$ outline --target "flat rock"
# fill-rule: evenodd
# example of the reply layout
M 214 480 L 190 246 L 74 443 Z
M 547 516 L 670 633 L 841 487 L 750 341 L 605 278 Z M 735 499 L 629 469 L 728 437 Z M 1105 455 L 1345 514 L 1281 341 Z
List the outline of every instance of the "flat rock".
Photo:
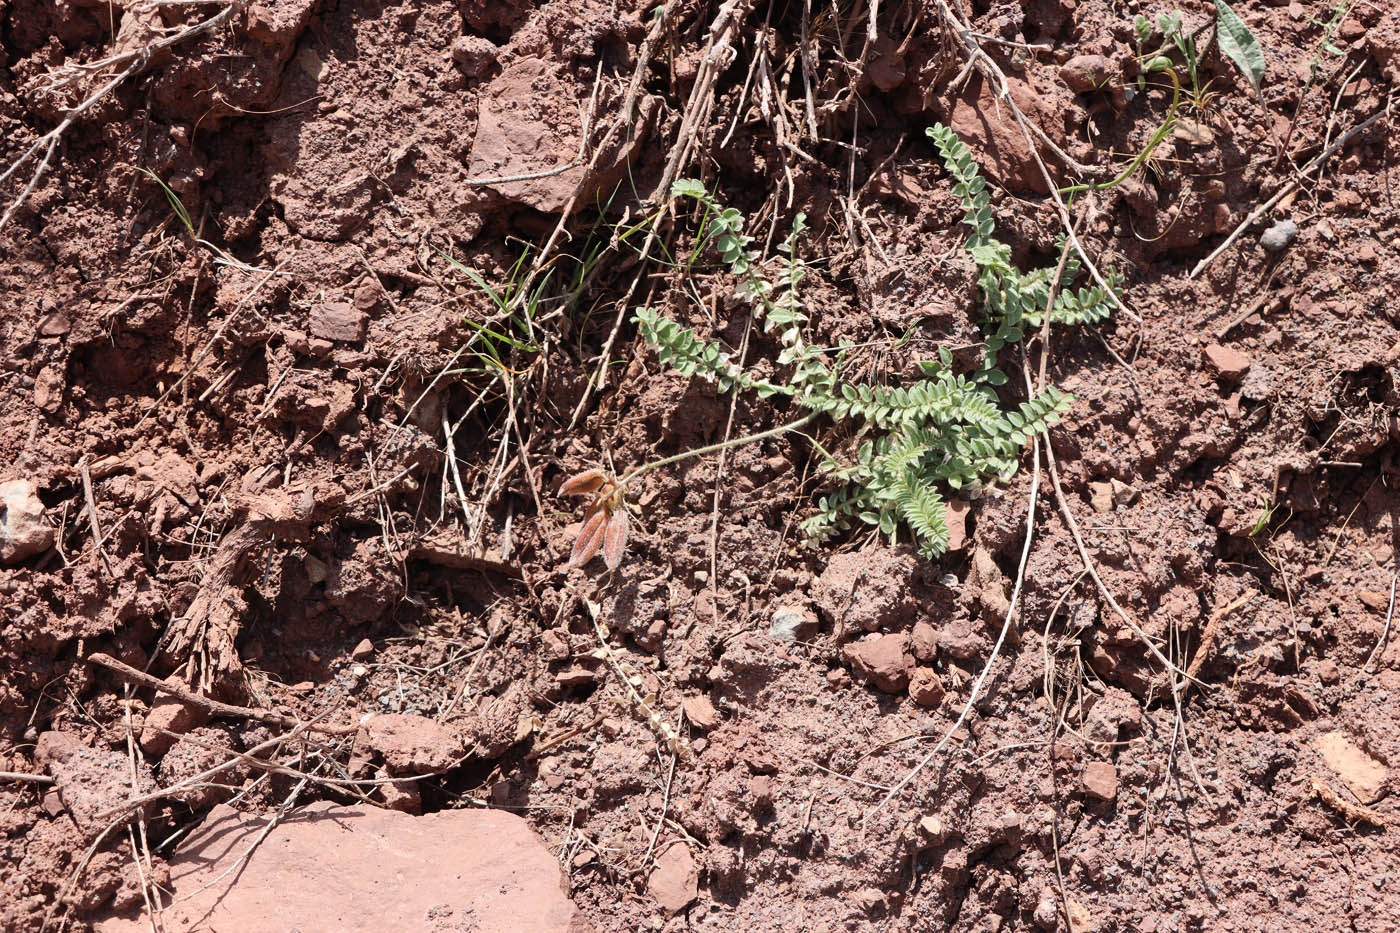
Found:
M 1216 344 L 1210 344 L 1205 347 L 1203 352 L 1205 361 L 1215 372 L 1221 378 L 1235 380 L 1244 376 L 1249 370 L 1251 362 L 1247 356 L 1231 348 Z
M 819 624 L 816 614 L 803 606 L 781 606 L 774 610 L 770 623 L 769 636 L 776 640 L 794 642 L 810 640 L 818 632 Z
M 349 302 L 328 302 L 313 306 L 310 313 L 309 329 L 312 336 L 330 341 L 349 342 L 360 342 L 365 338 L 368 322 L 368 315 Z
M 669 914 L 674 915 L 684 910 L 698 895 L 698 870 L 687 845 L 676 842 L 659 855 L 648 881 L 648 891 L 659 906 Z
M 36 483 L 27 479 L 16 479 L 0 483 L 0 563 L 15 563 L 47 550 L 55 542 L 55 531 L 44 519 L 44 505 L 38 497 Z
M 896 693 L 908 686 L 915 661 L 909 650 L 909 636 L 903 633 L 893 634 L 879 634 L 868 636 L 845 647 L 843 653 L 850 664 L 883 691 Z
M 1005 102 L 998 101 L 996 91 L 975 73 L 948 108 L 945 120 L 969 148 L 987 176 L 1015 193 L 1048 194 L 1048 188 L 1019 124 Z M 1052 128 L 1062 120 L 1054 111 L 1051 101 L 1017 77 L 1008 77 L 1008 85 L 1013 99 L 1026 117 L 1043 128 Z M 1053 174 L 1057 171 L 1057 163 L 1051 160 L 1046 165 Z
M 442 725 L 424 717 L 410 714 L 385 714 L 372 717 L 365 725 L 361 734 L 364 746 L 382 755 L 390 773 L 397 775 L 422 774 L 442 771 L 452 766 L 463 753 L 460 741 L 452 731 Z
M 1388 776 L 1388 769 L 1355 743 L 1342 731 L 1336 730 L 1319 735 L 1314 739 L 1313 744 L 1329 768 L 1341 778 L 1363 803 L 1372 804 L 1382 795 Z
M 1061 66 L 1059 72 L 1061 79 L 1073 90 L 1080 93 L 1096 90 L 1105 87 L 1113 76 L 1115 69 L 1112 62 L 1106 56 L 1087 54 L 1072 57 Z
M 709 731 L 719 724 L 719 714 L 714 705 L 707 696 L 691 696 L 683 699 L 682 704 L 687 720 L 698 728 Z
M 545 844 L 518 815 L 496 810 L 447 810 L 419 817 L 372 807 L 319 802 L 300 809 L 274 827 L 248 856 L 248 851 L 268 822 L 218 805 L 175 854 L 170 865 L 174 905 L 165 909 L 165 928 L 172 930 L 223 930 L 244 933 L 385 933 L 437 933 L 455 929 L 484 933 L 586 933 L 589 927 L 563 892 L 560 868 Z M 95 926 L 100 933 L 134 933 L 150 929 L 145 920 L 120 917 L 101 920 Z
M 598 174 L 585 179 L 586 165 L 577 164 L 581 126 L 575 84 L 565 81 L 556 67 L 539 58 L 524 58 L 511 63 L 486 87 L 479 99 L 479 115 L 470 158 L 470 174 L 473 179 L 499 179 L 564 170 L 539 177 L 497 182 L 487 186 L 499 195 L 545 213 L 561 213 L 580 184 L 586 181 L 594 190 L 619 174 L 639 149 L 649 131 L 656 104 L 652 97 L 642 100 L 635 130 L 598 157 Z M 572 206 L 576 209 L 593 204 L 591 193 L 585 189 Z
M 1118 786 L 1118 778 L 1115 765 L 1107 761 L 1090 761 L 1085 764 L 1081 777 L 1081 785 L 1086 795 L 1100 800 L 1109 801 L 1115 799 Z

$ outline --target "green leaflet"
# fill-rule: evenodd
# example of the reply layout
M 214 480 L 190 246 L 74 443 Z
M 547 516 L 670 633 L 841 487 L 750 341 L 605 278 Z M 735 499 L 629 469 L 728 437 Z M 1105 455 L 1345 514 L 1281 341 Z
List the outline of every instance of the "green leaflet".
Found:
M 1224 0 L 1215 0 L 1217 11 L 1217 35 L 1221 49 L 1235 64 L 1250 82 L 1257 94 L 1262 96 L 1262 84 L 1266 71 L 1266 63 L 1262 47 L 1250 29 Z

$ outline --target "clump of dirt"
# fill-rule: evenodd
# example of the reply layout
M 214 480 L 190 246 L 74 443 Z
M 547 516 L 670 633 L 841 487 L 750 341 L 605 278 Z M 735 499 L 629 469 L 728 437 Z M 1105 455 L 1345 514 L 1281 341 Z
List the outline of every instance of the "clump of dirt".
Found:
M 549 843 L 576 905 L 595 929 L 1270 930 L 1286 926 L 1391 930 L 1400 908 L 1391 886 L 1400 652 L 1394 617 L 1400 537 L 1400 324 L 1395 297 L 1400 225 L 1391 182 L 1400 19 L 1379 5 L 1234 4 L 1265 50 L 1269 73 L 1257 97 L 1214 39 L 1215 4 L 1182 3 L 1211 96 L 1186 105 L 1143 169 L 1068 204 L 1087 254 L 1126 273 L 1125 309 L 1103 325 L 1052 329 L 1048 378 L 1076 398 L 1033 472 L 954 498 L 950 549 L 936 562 L 858 531 L 808 549 L 796 527 L 826 486 L 816 448 L 851 453 L 861 440 L 824 424 L 650 471 L 629 488 L 632 538 L 618 570 L 566 567 L 580 517 L 555 491 L 581 469 L 626 467 L 785 423 L 787 405 L 679 376 L 637 337 L 630 314 L 649 303 L 774 379 L 781 346 L 759 327 L 668 182 L 693 175 L 742 212 L 763 256 L 805 211 L 803 296 L 813 345 L 849 345 L 841 370 L 852 379 L 900 385 L 944 347 L 963 371 L 980 366 L 982 333 L 960 202 L 923 134 L 935 119 L 955 128 L 989 176 L 997 232 L 1022 268 L 1054 267 L 1063 228 L 1050 186 L 1113 180 L 1164 124 L 1172 92 L 1144 63 L 1130 13 L 1103 1 L 822 6 L 448 1 L 101 5 L 11 0 L 0 34 L 0 164 L 37 152 L 0 184 L 0 298 L 0 930 L 132 919 L 160 904 L 179 840 L 231 806 L 256 822 L 313 800 L 373 804 L 416 815 L 481 805 L 520 812 Z M 1020 401 L 1020 355 L 1006 348 L 1004 402 Z M 45 159 L 48 133 L 95 94 Z M 1037 502 L 1027 563 L 1019 573 L 1034 483 Z M 1193 273 L 1248 218 L 1240 238 Z M 1195 678 L 1169 678 L 1157 653 Z

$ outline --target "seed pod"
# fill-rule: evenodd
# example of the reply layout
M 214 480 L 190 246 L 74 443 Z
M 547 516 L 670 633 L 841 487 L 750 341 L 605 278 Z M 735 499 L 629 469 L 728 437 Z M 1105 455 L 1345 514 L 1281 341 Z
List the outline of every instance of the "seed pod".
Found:
M 606 564 L 609 570 L 616 570 L 620 563 L 624 554 L 629 530 L 629 521 L 625 508 L 619 508 L 608 521 L 604 537 L 603 550 Z
M 589 515 L 573 547 L 568 564 L 569 569 L 581 567 L 588 563 L 596 554 L 603 543 L 609 516 L 605 510 L 597 509 Z
M 559 488 L 558 494 L 564 496 L 587 495 L 595 492 L 602 487 L 606 479 L 604 472 L 599 469 L 591 469 L 577 474 L 564 481 Z

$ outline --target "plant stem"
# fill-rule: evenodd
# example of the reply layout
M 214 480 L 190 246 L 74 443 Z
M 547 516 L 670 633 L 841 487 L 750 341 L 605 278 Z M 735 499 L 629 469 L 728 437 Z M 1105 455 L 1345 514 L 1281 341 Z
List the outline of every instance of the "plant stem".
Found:
M 619 491 L 626 487 L 631 481 L 650 471 L 694 457 L 715 453 L 726 449 L 775 437 L 799 429 L 816 419 L 820 413 L 813 412 L 800 419 L 754 434 L 721 442 L 687 451 L 642 465 L 630 471 L 618 482 L 617 487 Z
M 1121 184 L 1134 174 L 1171 132 L 1175 126 L 1175 118 L 1178 110 L 1181 89 L 1179 80 L 1171 69 L 1164 69 L 1173 84 L 1173 97 L 1167 116 L 1155 132 L 1147 145 L 1118 177 L 1106 182 L 1082 184 L 1063 187 L 1058 189 L 1061 195 L 1092 191 L 1106 190 Z

